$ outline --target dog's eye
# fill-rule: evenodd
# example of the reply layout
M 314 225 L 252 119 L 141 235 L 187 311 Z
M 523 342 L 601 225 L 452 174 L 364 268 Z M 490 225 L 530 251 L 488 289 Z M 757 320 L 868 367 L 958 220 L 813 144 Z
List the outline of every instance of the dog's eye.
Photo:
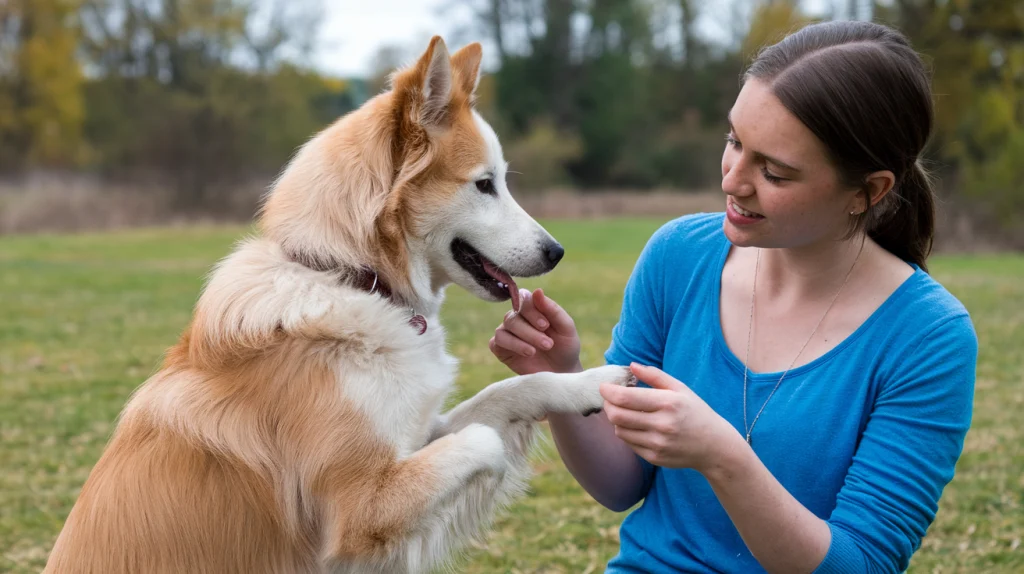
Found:
M 478 190 L 483 193 L 494 195 L 496 195 L 496 192 L 493 181 L 490 177 L 485 179 L 476 180 L 475 184 Z

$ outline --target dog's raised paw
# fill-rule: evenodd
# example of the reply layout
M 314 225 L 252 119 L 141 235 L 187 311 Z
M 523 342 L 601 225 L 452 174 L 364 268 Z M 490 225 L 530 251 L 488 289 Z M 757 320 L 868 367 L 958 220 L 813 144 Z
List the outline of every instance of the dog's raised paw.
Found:
M 586 370 L 581 374 L 586 380 L 595 384 L 608 383 L 620 386 L 636 386 L 637 380 L 628 367 L 615 365 L 607 365 Z

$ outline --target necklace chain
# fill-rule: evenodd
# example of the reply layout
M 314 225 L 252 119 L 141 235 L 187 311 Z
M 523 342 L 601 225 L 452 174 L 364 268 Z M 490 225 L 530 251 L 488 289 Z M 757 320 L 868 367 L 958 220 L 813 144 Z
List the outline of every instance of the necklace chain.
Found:
M 748 367 L 755 312 L 756 286 L 762 250 L 758 247 L 751 299 L 747 342 L 744 363 L 743 396 L 743 418 L 746 443 L 752 444 L 751 436 L 753 429 L 768 403 L 774 395 L 790 370 L 802 354 L 833 306 L 849 280 L 863 250 L 865 241 L 862 240 L 858 253 L 842 284 L 833 297 L 825 311 L 798 352 L 781 376 L 748 427 L 747 421 Z

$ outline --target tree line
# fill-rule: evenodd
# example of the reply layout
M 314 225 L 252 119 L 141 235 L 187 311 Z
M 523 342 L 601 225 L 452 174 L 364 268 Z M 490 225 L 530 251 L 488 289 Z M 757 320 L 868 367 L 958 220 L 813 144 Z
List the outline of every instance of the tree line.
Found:
M 330 78 L 306 65 L 323 6 L 304 0 L 0 0 L 0 172 L 45 168 L 83 170 L 118 177 L 158 174 L 172 183 L 181 206 L 215 205 L 221 184 L 256 174 L 272 174 L 309 135 L 383 88 L 382 78 Z M 470 10 L 475 19 L 449 41 L 484 39 L 492 52 L 492 70 L 481 82 L 479 107 L 502 137 L 519 192 L 538 192 L 558 185 L 578 189 L 717 188 L 726 114 L 739 90 L 739 75 L 758 48 L 815 19 L 847 16 L 864 10 L 864 1 L 835 0 L 831 13 L 808 14 L 799 1 L 735 0 L 711 3 L 692 0 L 448 0 L 447 6 Z M 937 128 L 927 154 L 948 195 L 1008 227 L 1024 210 L 1024 4 L 1018 0 L 890 0 L 867 7 L 871 18 L 900 27 L 933 68 Z
M 345 79 L 329 78 L 297 63 L 313 48 L 309 43 L 319 15 L 318 5 L 297 0 L 11 0 L 0 4 L 0 172 L 43 168 L 86 169 L 114 178 L 158 178 L 173 188 L 177 204 L 185 209 L 215 206 L 221 186 L 257 173 L 269 173 L 279 168 L 295 147 L 328 122 L 355 107 L 357 94 Z

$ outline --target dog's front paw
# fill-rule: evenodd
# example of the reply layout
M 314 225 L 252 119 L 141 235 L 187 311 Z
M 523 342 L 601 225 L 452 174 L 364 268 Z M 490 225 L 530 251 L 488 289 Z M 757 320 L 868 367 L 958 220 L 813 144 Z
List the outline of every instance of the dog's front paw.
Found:
M 600 385 L 604 383 L 630 387 L 637 385 L 637 380 L 628 367 L 613 365 L 608 365 L 589 369 L 579 374 L 581 378 L 585 397 L 590 399 L 590 405 L 580 411 L 585 417 L 599 412 L 603 409 L 603 400 L 598 390 Z
M 628 366 L 607 365 L 605 366 L 589 369 L 581 373 L 589 383 L 594 384 L 608 383 L 614 385 L 631 387 L 636 386 L 638 381 Z

